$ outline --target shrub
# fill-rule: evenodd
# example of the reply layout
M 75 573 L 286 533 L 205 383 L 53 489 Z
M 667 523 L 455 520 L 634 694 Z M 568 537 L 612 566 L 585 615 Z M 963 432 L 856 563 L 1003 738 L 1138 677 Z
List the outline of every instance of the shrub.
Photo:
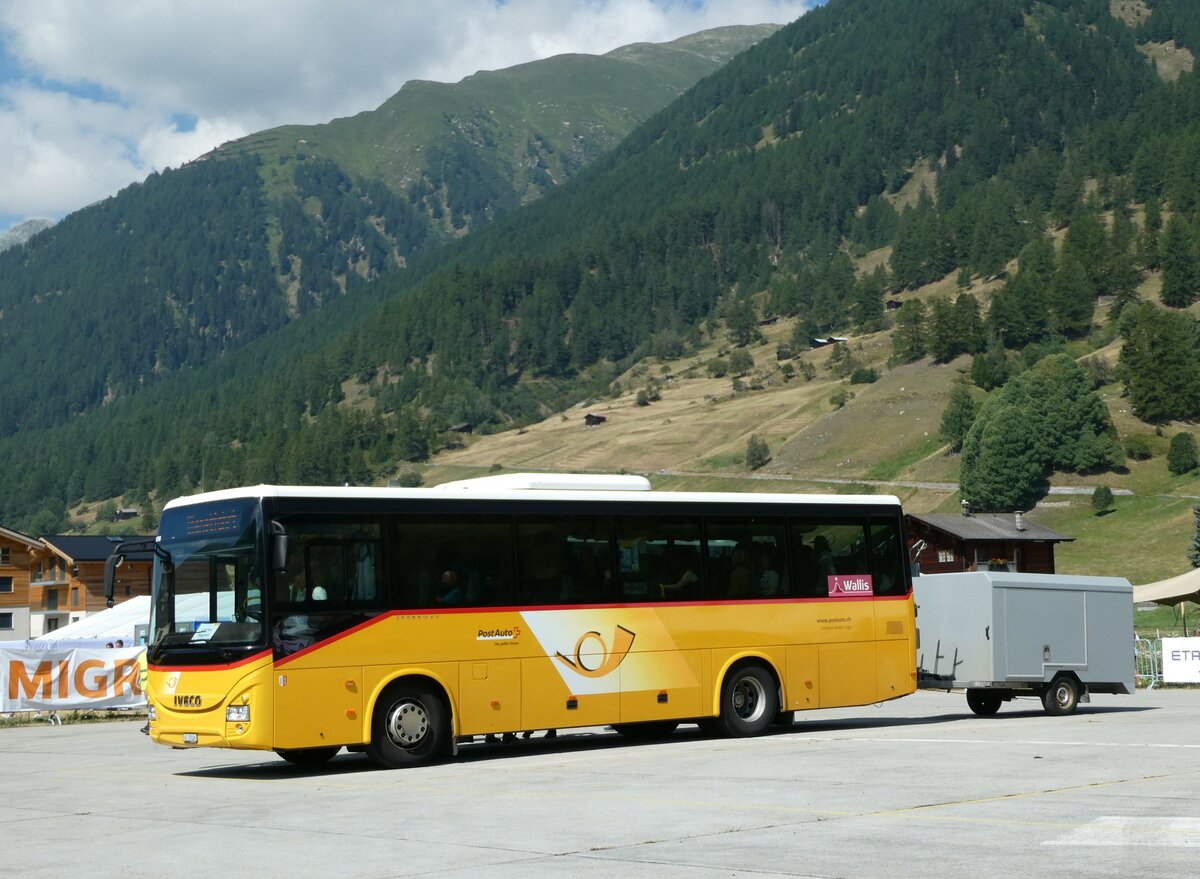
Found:
M 1149 460 L 1152 456 L 1152 451 L 1148 440 L 1142 436 L 1132 436 L 1127 438 L 1124 444 L 1125 453 L 1127 457 L 1133 460 Z
M 1111 509 L 1114 505 L 1114 499 L 1112 491 L 1106 486 L 1099 486 L 1093 491 L 1091 503 L 1097 514 L 1102 514 Z
M 879 376 L 877 370 L 872 367 L 858 367 L 851 373 L 850 380 L 850 384 L 866 384 L 873 383 L 878 380 Z
M 748 374 L 754 367 L 754 361 L 752 355 L 747 351 L 739 349 L 732 352 L 729 357 L 729 370 L 735 374 L 740 376 Z
M 1172 438 L 1168 453 L 1168 468 L 1171 473 L 1178 475 L 1190 472 L 1200 466 L 1200 459 L 1198 459 L 1197 444 L 1193 434 L 1182 432 L 1177 434 Z
M 745 460 L 749 469 L 756 470 L 765 465 L 770 459 L 769 447 L 767 443 L 757 435 L 753 434 L 749 438 L 747 443 Z

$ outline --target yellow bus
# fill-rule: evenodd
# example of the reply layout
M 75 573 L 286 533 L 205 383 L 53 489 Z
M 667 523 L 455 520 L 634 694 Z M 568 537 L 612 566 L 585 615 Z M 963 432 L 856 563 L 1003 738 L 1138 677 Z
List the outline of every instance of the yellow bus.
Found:
M 174 499 L 165 507 L 156 540 L 147 692 L 152 740 L 163 745 L 272 750 L 297 765 L 325 762 L 344 748 L 365 752 L 382 767 L 400 767 L 445 757 L 473 736 L 604 725 L 632 738 L 660 737 L 691 721 L 713 734 L 750 737 L 792 719 L 796 710 L 870 704 L 912 693 L 916 683 L 914 606 L 899 503 L 896 497 L 652 491 L 644 477 L 513 473 L 422 489 L 257 486 Z

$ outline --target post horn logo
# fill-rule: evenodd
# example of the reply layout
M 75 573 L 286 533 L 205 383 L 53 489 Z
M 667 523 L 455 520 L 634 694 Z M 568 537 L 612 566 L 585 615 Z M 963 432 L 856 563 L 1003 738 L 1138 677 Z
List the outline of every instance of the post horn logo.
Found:
M 589 631 L 580 636 L 575 646 L 573 659 L 556 651 L 556 658 L 582 676 L 590 678 L 600 678 L 614 671 L 626 657 L 636 637 L 635 633 L 618 624 L 614 632 L 613 643 L 611 652 L 598 631 Z M 584 644 L 593 638 L 599 645 L 598 656 L 599 664 L 591 668 L 584 660 Z

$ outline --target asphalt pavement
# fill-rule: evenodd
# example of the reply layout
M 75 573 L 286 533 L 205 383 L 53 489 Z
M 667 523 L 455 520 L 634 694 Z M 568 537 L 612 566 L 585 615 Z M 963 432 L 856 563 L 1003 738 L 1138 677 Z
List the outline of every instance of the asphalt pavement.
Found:
M 689 725 L 664 742 L 633 745 L 605 728 L 561 732 L 558 738 L 464 745 L 455 761 L 417 769 L 378 771 L 362 755 L 343 753 L 319 770 L 298 769 L 268 753 L 159 747 L 138 732 L 139 721 L 0 729 L 0 873 L 15 877 L 403 877 L 654 876 L 670 877 L 791 876 L 836 877 L 1174 877 L 1200 874 L 1200 689 L 1096 697 L 1071 717 L 1048 717 L 1034 699 L 1006 703 L 994 718 L 971 715 L 961 694 L 924 692 L 882 705 L 803 713 L 789 730 L 750 740 L 711 739 Z

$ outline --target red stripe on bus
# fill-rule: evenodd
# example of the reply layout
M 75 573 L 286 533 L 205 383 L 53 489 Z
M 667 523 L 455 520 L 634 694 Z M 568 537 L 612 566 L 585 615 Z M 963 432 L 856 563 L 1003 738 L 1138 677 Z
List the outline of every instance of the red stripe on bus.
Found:
M 147 669 L 158 672 L 218 671 L 233 669 L 262 659 L 271 655 L 271 650 L 267 649 L 241 660 L 226 664 L 176 666 L 172 665 L 157 665 L 148 663 Z

